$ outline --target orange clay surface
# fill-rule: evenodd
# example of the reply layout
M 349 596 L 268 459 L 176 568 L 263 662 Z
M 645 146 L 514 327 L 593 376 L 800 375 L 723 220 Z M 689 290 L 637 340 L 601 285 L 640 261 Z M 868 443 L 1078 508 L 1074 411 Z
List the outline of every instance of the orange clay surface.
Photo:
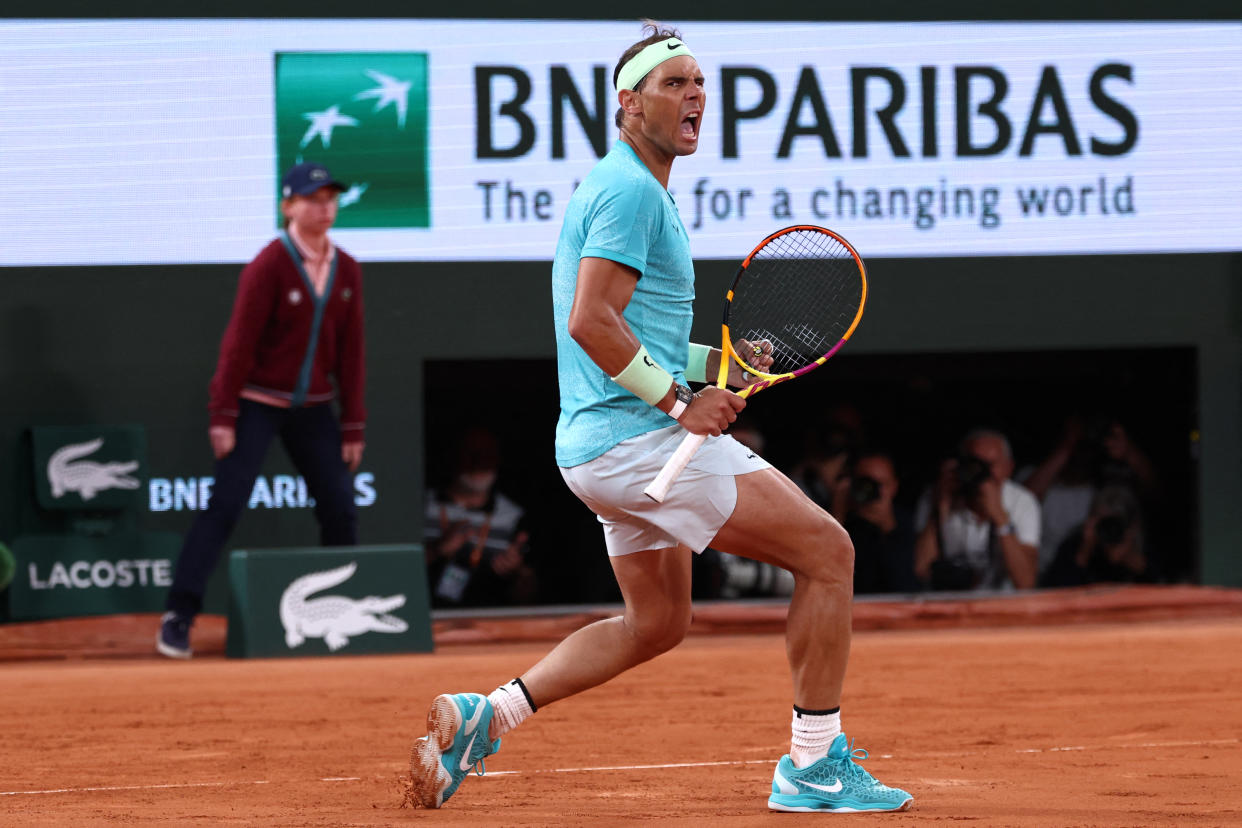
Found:
M 859 605 L 843 713 L 846 733 L 871 752 L 866 768 L 916 797 L 912 810 L 901 814 L 849 816 L 772 814 L 765 807 L 774 761 L 787 750 L 790 695 L 782 637 L 762 610 L 755 613 L 755 634 L 711 630 L 713 613 L 740 626 L 747 613 L 705 608 L 693 634 L 679 648 L 597 689 L 546 708 L 508 737 L 483 778 L 470 778 L 442 811 L 402 810 L 398 781 L 430 701 L 439 691 L 487 691 L 531 664 L 562 631 L 549 622 L 492 621 L 491 643 L 457 643 L 468 622 L 437 623 L 435 655 L 237 661 L 222 657 L 223 619 L 200 618 L 193 662 L 171 662 L 146 654 L 157 617 L 136 616 L 0 626 L 0 696 L 4 700 L 0 747 L 0 824 L 5 826 L 176 825 L 370 826 L 375 825 L 613 825 L 639 820 L 661 825 L 951 824 L 1002 826 L 1242 826 L 1242 604 L 1234 591 L 1186 601 L 1183 619 L 1166 607 L 1123 620 L 1111 611 L 1033 609 L 1015 598 L 1005 626 L 947 626 L 943 606 L 920 609 Z

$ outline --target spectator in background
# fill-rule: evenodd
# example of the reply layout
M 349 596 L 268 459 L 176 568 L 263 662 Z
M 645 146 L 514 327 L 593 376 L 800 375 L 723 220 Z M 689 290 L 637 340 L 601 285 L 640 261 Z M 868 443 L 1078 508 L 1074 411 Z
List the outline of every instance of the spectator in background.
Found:
M 802 435 L 802 458 L 789 470 L 788 477 L 818 505 L 843 523 L 848 510 L 850 493 L 850 467 L 857 450 L 865 438 L 863 418 L 858 408 L 851 403 L 842 401 L 827 406 L 819 422 Z M 722 563 L 727 574 L 721 597 L 787 597 L 793 594 L 794 577 L 786 570 L 762 562 L 724 555 Z M 754 429 L 739 417 L 739 422 L 730 427 L 730 434 L 757 453 L 763 454 L 764 441 L 762 435 L 758 435 L 758 442 L 753 442 Z
M 190 628 L 201 609 L 206 583 L 248 499 L 271 441 L 278 435 L 316 502 L 314 509 L 323 545 L 352 545 L 357 542 L 356 509 L 350 473 L 358 468 L 364 448 L 364 344 L 361 266 L 327 236 L 336 219 L 339 193 L 345 189 L 321 164 L 299 163 L 283 177 L 281 208 L 287 227 L 242 271 L 232 313 L 222 340 L 217 367 L 210 384 L 209 437 L 215 459 L 214 484 L 207 508 L 199 513 L 184 541 L 156 641 L 159 653 L 174 658 L 190 658 Z M 339 394 L 341 411 L 339 424 L 330 404 Z
M 1075 414 L 1065 419 L 1059 444 L 1039 465 L 1025 475 L 1024 484 L 1041 502 L 1042 527 L 1039 554 L 1039 572 L 1046 572 L 1057 556 L 1061 546 L 1072 533 L 1081 528 L 1088 517 L 1093 500 L 1103 487 L 1116 484 L 1129 487 L 1144 498 L 1151 496 L 1156 487 L 1156 475 L 1149 459 L 1131 440 L 1123 425 L 1112 416 L 1096 416 L 1087 421 Z
M 891 458 L 882 452 L 864 452 L 855 463 L 850 477 L 843 524 L 855 547 L 854 594 L 913 592 L 920 588 L 914 574 L 914 548 L 915 536 L 912 517 L 895 506 L 894 500 L 899 488 L 898 478 Z
M 1055 558 L 1041 580 L 1041 586 L 1058 587 L 1107 582 L 1132 582 L 1149 580 L 1144 529 L 1137 498 L 1126 485 L 1110 484 L 1100 489 L 1094 497 L 1086 521 L 1062 542 Z
M 713 553 L 720 575 L 716 597 L 729 598 L 787 597 L 793 594 L 794 580 L 790 572 L 774 565 L 726 553 L 720 553 L 709 548 L 695 558 L 704 559 Z M 728 430 L 734 439 L 755 453 L 762 456 L 767 446 L 766 438 L 749 414 L 743 411 Z M 704 564 L 696 561 L 693 577 L 704 578 L 702 571 Z
M 499 441 L 491 431 L 479 427 L 468 429 L 459 440 L 452 471 L 444 485 L 428 491 L 424 519 L 424 536 L 433 601 L 437 606 L 485 606 L 525 604 L 534 601 L 537 584 L 535 573 L 526 560 L 528 535 L 524 527 L 525 513 L 523 508 L 499 491 L 496 486 L 500 463 Z
M 856 406 L 847 402 L 838 402 L 828 407 L 820 424 L 804 435 L 803 458 L 789 473 L 790 478 L 814 501 L 840 521 L 844 519 L 849 497 L 849 468 L 866 437 L 862 415 Z
M 915 574 L 934 589 L 949 590 L 1028 588 L 1036 586 L 1040 522 L 1040 504 L 1030 491 L 1010 479 L 1015 465 L 1007 437 L 996 431 L 980 429 L 970 432 L 961 443 L 958 456 L 943 462 L 937 483 L 921 498 L 915 519 L 919 530 L 915 554 Z
M 810 436 L 806 455 L 790 470 L 790 477 L 800 489 L 822 508 L 839 520 L 843 519 L 849 495 L 849 471 L 852 447 L 842 432 L 832 431 L 825 434 Z

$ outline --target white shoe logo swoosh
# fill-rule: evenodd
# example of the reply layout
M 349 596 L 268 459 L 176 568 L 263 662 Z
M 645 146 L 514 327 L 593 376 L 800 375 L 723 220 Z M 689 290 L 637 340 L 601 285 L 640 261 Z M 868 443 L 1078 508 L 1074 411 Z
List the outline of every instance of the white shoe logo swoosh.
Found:
M 799 780 L 805 786 L 829 793 L 838 793 L 844 788 L 838 777 L 832 785 L 821 785 L 805 781 Z
M 468 742 L 460 760 L 459 761 L 459 769 L 464 772 L 469 770 L 473 763 L 470 762 L 470 752 L 474 742 L 477 737 L 477 733 L 473 733 L 471 737 L 470 741 Z
M 485 703 L 481 702 L 477 704 L 473 714 L 465 723 L 465 727 L 463 735 L 472 733 L 477 727 L 486 707 Z

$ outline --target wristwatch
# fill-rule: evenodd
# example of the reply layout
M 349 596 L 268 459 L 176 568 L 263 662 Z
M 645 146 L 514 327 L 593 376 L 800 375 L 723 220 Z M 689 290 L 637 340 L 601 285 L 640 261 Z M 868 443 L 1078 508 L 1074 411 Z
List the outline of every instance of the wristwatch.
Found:
M 995 527 L 995 534 L 998 536 L 1007 536 L 1013 534 L 1017 529 L 1011 521 L 1003 525 Z
M 675 403 L 668 413 L 673 418 L 679 420 L 681 416 L 694 398 L 694 394 L 690 388 L 684 385 L 676 384 L 674 387 L 676 398 Z

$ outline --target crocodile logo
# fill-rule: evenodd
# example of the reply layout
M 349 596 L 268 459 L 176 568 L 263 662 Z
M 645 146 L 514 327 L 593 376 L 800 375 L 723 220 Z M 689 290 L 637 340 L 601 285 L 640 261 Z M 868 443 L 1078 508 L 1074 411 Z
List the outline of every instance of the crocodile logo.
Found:
M 95 462 L 80 459 L 92 454 L 102 447 L 104 439 L 100 437 L 93 440 L 64 446 L 52 454 L 48 462 L 47 473 L 53 497 L 59 498 L 72 491 L 77 491 L 85 502 L 93 499 L 97 493 L 109 489 L 133 490 L 139 487 L 139 480 L 128 475 L 139 467 L 137 460 L 121 462 Z
M 369 632 L 402 633 L 409 628 L 405 621 L 388 613 L 406 604 L 406 595 L 400 594 L 384 597 L 371 596 L 359 599 L 332 595 L 310 598 L 316 592 L 338 586 L 349 580 L 356 573 L 356 561 L 337 568 L 308 574 L 295 579 L 282 593 L 279 609 L 287 646 L 291 649 L 298 647 L 309 638 L 322 638 L 333 653 L 347 645 L 351 636 L 358 636 Z

